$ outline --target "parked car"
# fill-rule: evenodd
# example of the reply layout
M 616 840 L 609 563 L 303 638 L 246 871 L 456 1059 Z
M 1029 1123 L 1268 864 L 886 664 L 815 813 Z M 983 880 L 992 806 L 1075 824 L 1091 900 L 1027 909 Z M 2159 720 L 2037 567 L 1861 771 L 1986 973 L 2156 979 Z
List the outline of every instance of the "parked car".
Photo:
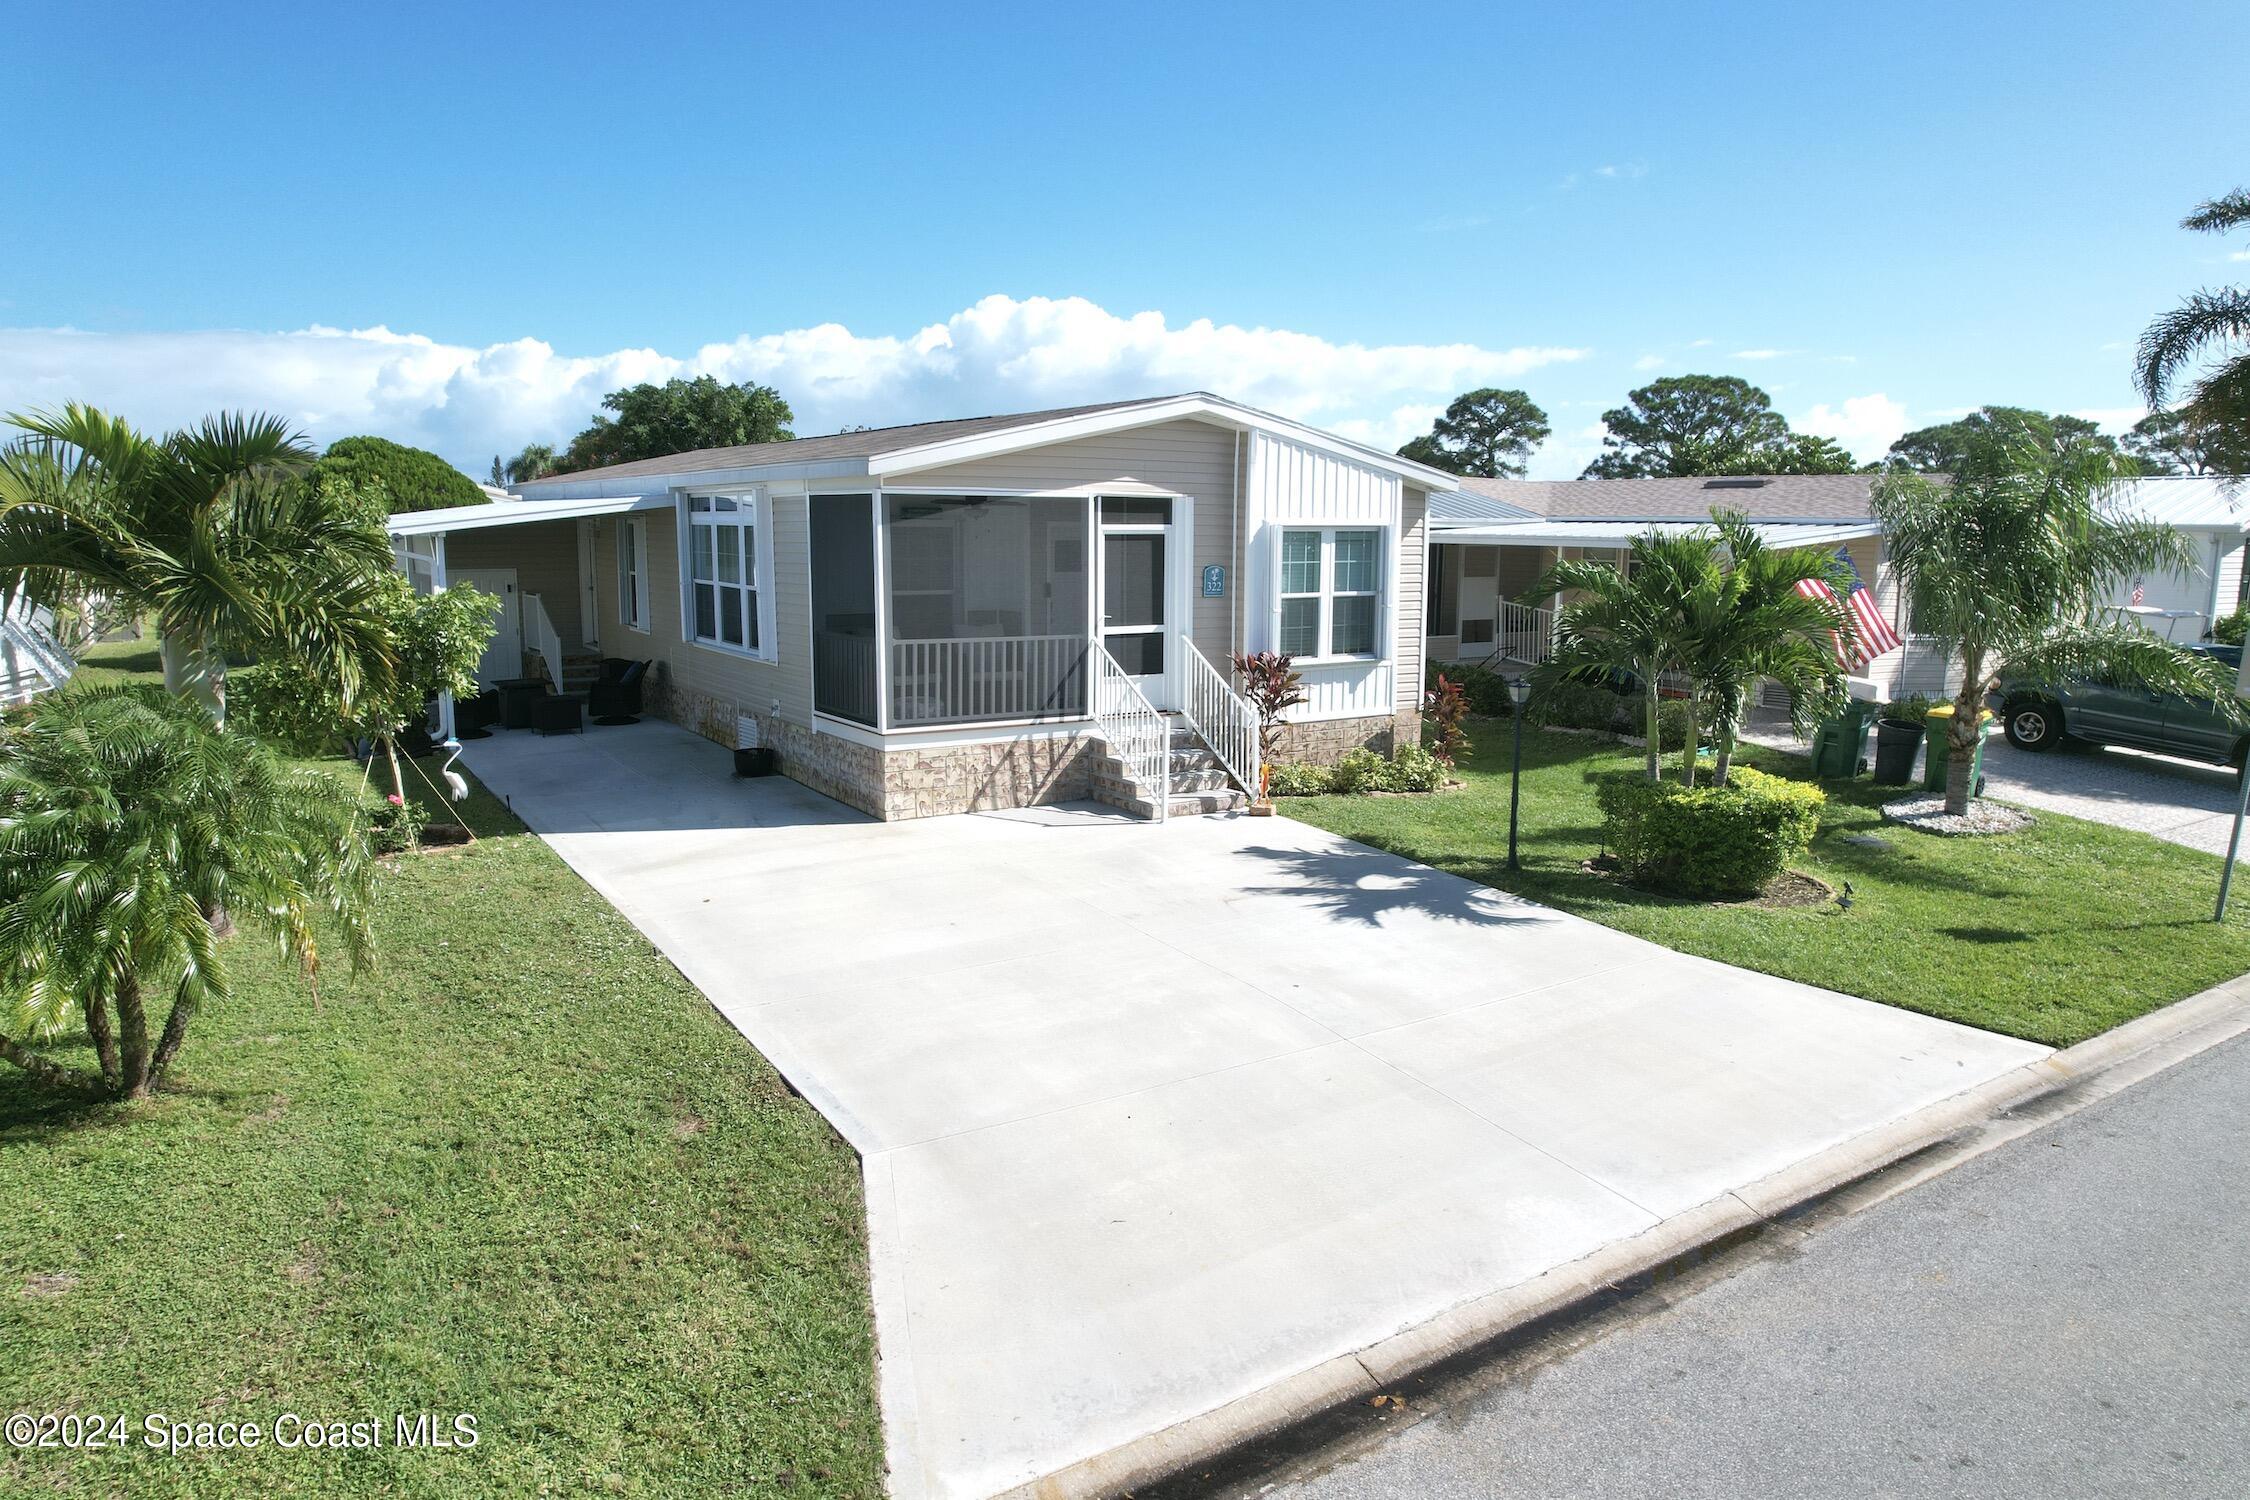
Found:
M 2076 680 L 2057 688 L 2003 684 L 2001 713 L 2004 733 L 2012 746 L 2038 752 L 2056 745 L 2065 735 L 2095 744 L 2128 746 L 2210 763 L 2243 767 L 2250 754 L 2250 727 L 2212 701 Z M 2224 663 L 2230 671 L 2238 669 L 2243 647 L 2236 645 L 2206 644 L 2190 648 Z

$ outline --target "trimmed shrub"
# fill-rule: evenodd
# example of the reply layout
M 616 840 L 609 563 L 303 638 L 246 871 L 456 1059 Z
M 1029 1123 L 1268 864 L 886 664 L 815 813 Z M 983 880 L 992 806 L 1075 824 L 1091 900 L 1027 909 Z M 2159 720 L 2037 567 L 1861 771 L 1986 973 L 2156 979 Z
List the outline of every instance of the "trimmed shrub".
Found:
M 1635 884 L 1687 897 L 1752 896 L 1807 850 L 1817 829 L 1825 797 L 1818 787 L 1736 766 L 1729 786 L 1687 788 L 1670 781 L 1650 782 L 1638 773 L 1611 773 L 1597 779 L 1597 799 L 1604 815 L 1605 839 Z
M 1333 788 L 1332 768 L 1301 762 L 1274 765 L 1270 770 L 1268 780 L 1268 794 L 1274 798 L 1311 796 L 1325 794 Z
M 1445 783 L 1447 766 L 1431 751 L 1419 745 L 1406 745 L 1399 748 L 1388 768 L 1387 789 L 1399 792 L 1429 793 L 1439 791 Z
M 2250 634 L 2250 616 L 2244 609 L 2238 608 L 2214 622 L 2210 636 L 2215 642 L 2240 646 L 2245 643 L 2246 634 Z
M 1498 718 L 1510 716 L 1513 711 L 1505 675 L 1475 665 L 1457 663 L 1431 666 L 1426 669 L 1426 691 L 1435 691 L 1440 672 L 1459 687 L 1468 704 L 1468 711 L 1472 716 Z
M 1660 700 L 1658 714 L 1660 751 L 1670 753 L 1684 749 L 1688 741 L 1690 718 L 1689 706 L 1685 701 L 1674 699 Z
M 1340 758 L 1332 770 L 1331 790 L 1339 793 L 1354 794 L 1387 789 L 1389 778 L 1389 764 L 1377 751 L 1363 747 L 1349 751 Z
M 1565 679 L 1538 685 L 1527 707 L 1527 716 L 1533 723 L 1547 726 L 1614 732 L 1629 727 L 1630 706 L 1625 698 L 1605 687 Z

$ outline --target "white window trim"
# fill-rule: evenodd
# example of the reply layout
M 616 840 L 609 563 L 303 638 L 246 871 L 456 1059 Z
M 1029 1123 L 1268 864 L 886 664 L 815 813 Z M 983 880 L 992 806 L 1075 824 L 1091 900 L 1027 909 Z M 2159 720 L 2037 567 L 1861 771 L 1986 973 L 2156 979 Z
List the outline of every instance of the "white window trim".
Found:
M 691 647 L 741 659 L 771 663 L 778 660 L 775 624 L 775 575 L 771 497 L 767 487 L 738 485 L 675 491 L 681 639 Z M 759 645 L 754 649 L 695 634 L 692 558 L 693 513 L 692 498 L 732 498 L 747 516 L 753 535 L 747 563 L 752 572 L 744 587 L 754 592 Z
M 1318 638 L 1321 650 L 1316 654 L 1291 658 L 1294 666 L 1315 668 L 1334 665 L 1363 665 L 1391 660 L 1395 650 L 1390 623 L 1395 585 L 1396 528 L 1375 521 L 1342 523 L 1337 522 L 1275 522 L 1271 561 L 1273 649 L 1280 651 L 1283 601 L 1290 598 L 1319 598 Z M 1335 567 L 1333 562 L 1337 532 L 1373 532 L 1377 539 L 1374 635 L 1376 648 L 1373 652 L 1336 654 L 1327 649 L 1332 642 Z M 1321 536 L 1321 588 L 1318 594 L 1284 593 L 1286 534 L 1305 531 L 1316 532 Z M 1368 593 L 1355 591 L 1341 597 L 1371 597 Z
M 650 633 L 649 585 L 650 576 L 646 519 L 638 516 L 620 517 L 616 546 L 619 554 L 618 583 L 618 619 L 624 628 L 646 635 Z M 633 565 L 629 571 L 623 564 L 624 554 L 629 547 Z M 634 607 L 628 612 L 628 591 Z

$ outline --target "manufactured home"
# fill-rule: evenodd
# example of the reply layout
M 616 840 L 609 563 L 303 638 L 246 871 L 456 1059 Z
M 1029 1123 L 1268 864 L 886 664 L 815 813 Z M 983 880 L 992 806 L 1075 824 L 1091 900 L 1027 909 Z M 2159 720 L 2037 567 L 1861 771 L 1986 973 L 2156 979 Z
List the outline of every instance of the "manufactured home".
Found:
M 556 698 L 596 661 L 645 663 L 645 708 L 720 742 L 775 751 L 780 772 L 879 818 L 897 819 L 1101 796 L 1151 816 L 1236 807 L 1257 776 L 1254 716 L 1234 688 L 1233 655 L 1273 649 L 1294 657 L 1308 700 L 1288 714 L 1285 757 L 1326 761 L 1360 745 L 1384 751 L 1418 737 L 1424 634 L 1423 568 L 1428 497 L 1455 485 L 1453 476 L 1203 392 L 1086 407 L 908 425 L 650 459 L 524 483 L 517 499 L 390 518 L 400 564 L 422 588 L 467 581 L 502 599 L 500 628 L 482 673 L 492 683 L 538 668 Z

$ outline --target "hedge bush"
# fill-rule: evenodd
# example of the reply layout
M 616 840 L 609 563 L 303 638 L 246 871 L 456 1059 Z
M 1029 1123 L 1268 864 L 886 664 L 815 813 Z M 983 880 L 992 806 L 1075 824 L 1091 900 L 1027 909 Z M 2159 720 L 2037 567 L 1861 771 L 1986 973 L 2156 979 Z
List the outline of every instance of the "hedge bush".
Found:
M 2223 644 L 2241 645 L 2245 643 L 2246 634 L 2250 634 L 2250 616 L 2244 609 L 2238 608 L 2217 620 L 2212 627 L 2211 636 L 2214 641 Z
M 1602 686 L 1565 679 L 1536 686 L 1527 708 L 1527 716 L 1534 724 L 1609 732 L 1636 727 L 1631 722 L 1631 704 L 1620 695 Z
M 1659 749 L 1664 752 L 1676 752 L 1685 748 L 1688 741 L 1690 718 L 1689 706 L 1684 700 L 1664 699 L 1659 703 Z M 1645 724 L 1638 727 L 1645 729 Z
M 1388 768 L 1388 790 L 1402 792 L 1436 792 L 1444 786 L 1447 768 L 1431 751 L 1419 745 L 1410 744 L 1399 747 Z
M 1481 717 L 1508 717 L 1513 711 L 1506 677 L 1499 673 L 1473 664 L 1431 664 L 1426 670 L 1425 691 L 1434 691 L 1439 673 L 1459 686 L 1468 702 L 1470 715 Z
M 1332 771 L 1331 789 L 1337 793 L 1352 794 L 1388 789 L 1389 765 L 1382 755 L 1371 749 L 1361 747 L 1349 751 L 1337 761 Z
M 1294 761 L 1272 767 L 1268 779 L 1268 792 L 1273 797 L 1299 797 L 1325 794 L 1333 788 L 1332 768 Z
M 1604 817 L 1605 839 L 1634 883 L 1678 895 L 1704 897 L 1754 895 L 1810 847 L 1826 798 L 1818 787 L 1737 766 L 1727 787 L 1686 788 L 1673 781 L 1650 782 L 1638 773 L 1613 773 L 1597 778 L 1597 800 Z
M 1273 766 L 1268 779 L 1268 794 L 1277 798 L 1335 793 L 1356 795 L 1382 791 L 1424 793 L 1439 791 L 1445 784 L 1447 767 L 1425 747 L 1410 745 L 1401 747 L 1390 761 L 1371 749 L 1359 748 L 1346 753 L 1335 766 L 1321 766 L 1298 762 Z

